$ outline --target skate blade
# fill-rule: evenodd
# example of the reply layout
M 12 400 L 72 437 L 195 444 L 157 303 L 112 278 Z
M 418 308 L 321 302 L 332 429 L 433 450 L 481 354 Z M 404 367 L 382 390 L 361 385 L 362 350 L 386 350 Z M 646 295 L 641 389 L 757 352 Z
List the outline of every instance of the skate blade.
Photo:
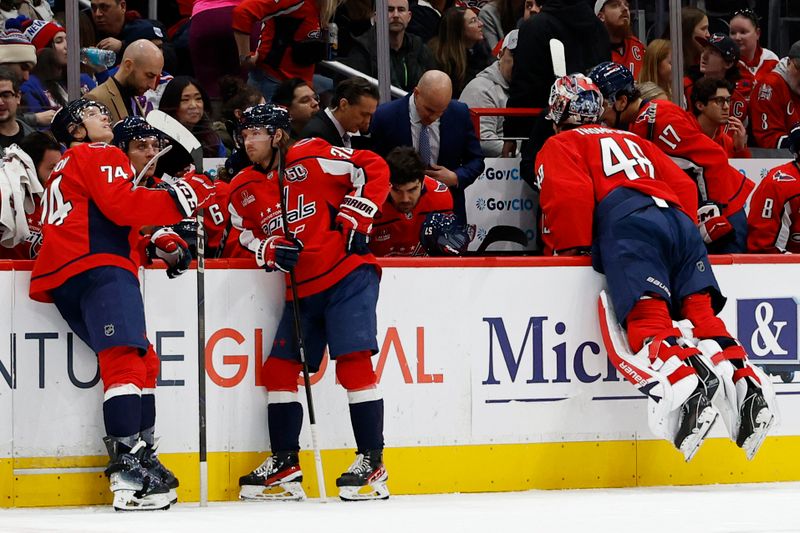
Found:
M 694 457 L 717 418 L 719 413 L 714 407 L 710 406 L 705 408 L 698 418 L 698 422 L 702 425 L 683 440 L 679 448 L 685 459 L 685 462 L 689 462 Z
M 119 490 L 114 493 L 113 508 L 117 511 L 143 511 L 166 510 L 170 507 L 171 501 L 168 493 L 162 494 L 153 494 L 140 498 L 134 496 L 134 491 L 124 490 Z
M 775 420 L 775 415 L 767 408 L 763 408 L 756 417 L 756 426 L 755 430 L 750 436 L 746 438 L 742 446 L 748 460 L 752 460 L 760 448 Z
M 389 498 L 390 494 L 385 482 L 372 482 L 374 483 L 358 487 L 349 486 L 339 488 L 339 496 L 341 500 L 346 501 L 385 500 Z
M 307 498 L 301 484 L 298 482 L 289 482 L 269 487 L 258 485 L 242 485 L 240 488 L 239 499 L 246 501 L 302 501 Z

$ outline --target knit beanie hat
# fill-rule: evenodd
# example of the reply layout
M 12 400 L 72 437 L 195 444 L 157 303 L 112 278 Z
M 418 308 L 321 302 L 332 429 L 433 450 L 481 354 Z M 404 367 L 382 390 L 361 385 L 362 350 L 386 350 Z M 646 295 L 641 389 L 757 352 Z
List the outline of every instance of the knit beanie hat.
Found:
M 48 22 L 41 20 L 33 20 L 24 30 L 24 34 L 35 47 L 37 52 L 49 46 L 57 33 L 62 32 L 66 30 L 56 22 Z
M 37 62 L 35 46 L 19 31 L 14 29 L 8 29 L 4 30 L 0 30 L 0 64 L 11 63 L 29 63 L 34 66 Z

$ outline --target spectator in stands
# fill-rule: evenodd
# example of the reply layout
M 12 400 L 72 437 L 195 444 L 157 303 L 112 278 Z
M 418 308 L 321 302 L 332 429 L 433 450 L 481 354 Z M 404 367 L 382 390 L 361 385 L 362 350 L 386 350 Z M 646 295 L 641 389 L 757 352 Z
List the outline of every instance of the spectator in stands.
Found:
M 492 0 L 484 5 L 478 14 L 479 18 L 483 24 L 483 32 L 486 43 L 490 50 L 494 50 L 495 48 L 511 30 L 517 28 L 517 23 L 524 13 L 525 0 Z
M 4 67 L 0 67 L 0 152 L 12 144 L 19 143 L 22 138 L 35 130 L 30 126 L 17 118 L 17 110 L 20 103 L 20 81 L 17 75 L 12 71 Z
M 366 145 L 355 139 L 368 132 L 371 120 L 376 110 L 380 98 L 378 89 L 362 78 L 354 77 L 343 80 L 336 87 L 333 100 L 330 107 L 315 114 L 301 132 L 301 138 L 320 137 L 334 146 L 350 148 L 360 148 Z
M 725 79 L 734 87 L 731 108 L 731 115 L 742 121 L 746 121 L 749 98 L 752 87 L 742 85 L 738 64 L 739 58 L 739 49 L 735 42 L 727 35 L 715 33 L 709 39 L 697 38 L 704 46 L 704 50 L 701 56 L 700 70 L 701 76 L 716 79 Z M 684 81 L 686 102 L 691 102 L 692 84 L 701 78 L 697 78 L 691 81 L 691 85 L 688 80 Z
M 225 157 L 227 152 L 220 138 L 214 130 L 209 114 L 211 107 L 208 95 L 198 81 L 188 76 L 176 76 L 166 87 L 162 96 L 159 109 L 165 113 L 175 118 L 192 133 L 201 142 L 203 149 L 203 157 L 210 158 Z
M 638 83 L 637 88 L 641 94 L 642 100 L 646 102 L 652 100 L 670 100 L 665 90 L 654 82 L 646 81 L 647 82 Z
M 771 170 L 759 183 L 751 196 L 748 223 L 747 252 L 752 253 L 800 253 L 800 126 L 795 126 L 789 134 L 789 149 L 793 152 L 794 159 Z
M 524 9 L 522 19 L 517 22 L 517 29 L 523 21 L 528 19 L 531 16 L 537 14 L 541 11 L 541 5 L 535 0 L 525 0 L 524 5 Z
M 787 56 L 778 63 L 773 70 L 759 79 L 758 85 L 751 96 L 750 105 L 750 115 L 753 140 L 756 146 L 764 148 L 789 148 L 789 132 L 795 124 L 800 123 L 800 41 L 796 41 L 791 47 Z
M 143 115 L 134 109 L 135 105 L 133 97 L 143 95 L 149 90 L 154 90 L 157 86 L 164 62 L 161 50 L 149 40 L 142 39 L 132 43 L 126 47 L 120 66 L 116 73 L 87 94 L 87 98 L 104 104 L 111 114 L 111 124 L 131 115 Z
M 694 79 L 700 78 L 699 73 L 700 58 L 704 47 L 696 38 L 709 39 L 711 35 L 708 30 L 709 26 L 708 17 L 704 11 L 693 7 L 683 7 L 681 11 L 681 21 L 684 75 L 687 75 Z
M 513 52 L 517 45 L 518 30 L 514 29 L 506 35 L 501 44 L 498 60 L 494 62 L 481 72 L 471 81 L 466 86 L 459 99 L 470 108 L 504 108 L 508 99 L 508 88 L 514 61 Z M 481 147 L 485 157 L 501 157 L 503 145 L 503 116 L 487 116 L 480 119 L 480 131 Z
M 482 31 L 483 24 L 474 12 L 468 9 L 453 6 L 444 13 L 437 37 L 431 40 L 429 44 L 439 68 L 451 77 L 453 88 L 453 96 L 457 98 L 466 85 L 470 81 L 491 62 L 490 52 L 485 43 Z
M 35 47 L 30 42 L 18 29 L 7 29 L 0 32 L 0 64 L 17 74 L 18 78 L 23 82 L 29 78 L 30 72 L 37 62 L 36 51 Z
M 750 8 L 735 10 L 729 23 L 730 36 L 739 47 L 740 52 L 739 69 L 743 80 L 748 80 L 754 86 L 756 78 L 771 71 L 777 64 L 779 60 L 778 56 L 770 50 L 762 47 L 759 42 L 761 35 L 761 29 L 758 15 Z
M 436 63 L 430 51 L 425 45 L 420 37 L 413 35 L 406 31 L 411 17 L 408 0 L 388 0 L 389 38 L 390 48 L 391 78 L 391 84 L 409 92 L 413 89 L 424 72 L 436 67 Z M 375 25 L 363 35 L 355 39 L 349 55 L 341 61 L 365 74 L 377 78 L 378 69 L 377 64 L 377 31 Z
M 644 60 L 638 78 L 638 83 L 652 82 L 658 85 L 664 92 L 667 96 L 667 99 L 671 99 L 672 69 L 672 58 L 671 45 L 670 41 L 662 39 L 654 39 L 647 46 L 645 51 Z
M 627 67 L 636 78 L 640 73 L 645 53 L 645 46 L 638 38 L 633 35 L 631 28 L 630 8 L 627 0 L 596 0 L 594 7 L 595 14 L 605 26 L 608 32 L 611 44 L 611 60 Z
M 265 103 L 265 100 L 258 89 L 245 83 L 242 79 L 236 76 L 224 76 L 218 83 L 221 91 L 222 103 L 220 110 L 220 120 L 213 122 L 213 128 L 229 152 L 235 148 L 234 135 L 235 124 L 240 117 L 243 110 L 254 105 Z
M 189 33 L 189 48 L 194 75 L 212 99 L 219 99 L 221 94 L 219 82 L 224 75 L 242 75 L 237 61 L 238 53 L 232 27 L 233 9 L 241 0 L 200 0 L 193 3 Z
M 299 78 L 292 78 L 280 84 L 273 95 L 272 103 L 287 107 L 291 121 L 291 129 L 290 133 L 292 138 L 297 139 L 303 138 L 301 133 L 309 122 L 319 111 L 319 97 L 312 88 L 307 85 L 306 82 Z
M 66 85 L 67 45 L 66 31 L 57 22 L 31 21 L 29 19 L 22 23 L 28 25 L 23 32 L 37 49 L 37 62 L 32 71 L 28 80 L 21 85 L 23 111 L 36 113 L 49 110 L 53 113 L 68 102 Z M 85 94 L 97 85 L 87 73 L 80 76 L 81 88 L 81 94 Z
M 126 0 L 91 0 L 91 13 L 96 35 L 98 48 L 112 50 L 117 54 L 117 65 L 121 62 L 125 51 L 129 45 L 141 39 L 151 39 L 154 34 L 164 40 L 164 29 L 158 22 L 145 19 L 136 11 L 128 11 Z M 174 51 L 170 43 L 163 42 L 162 53 L 171 71 L 174 64 Z
M 426 43 L 431 39 L 439 34 L 439 27 L 443 12 L 454 4 L 454 0 L 419 0 L 410 7 L 412 16 L 408 28 L 408 32 L 419 37 Z
M 50 3 L 46 0 L 14 0 L 18 14 L 32 20 L 41 20 L 45 22 L 51 22 L 54 18 L 54 14 Z
M 691 109 L 698 122 L 701 131 L 721 146 L 731 158 L 743 158 L 752 157 L 747 146 L 747 135 L 744 124 L 730 113 L 733 87 L 727 80 L 704 77 L 697 81 L 694 86 L 691 97 Z
M 483 155 L 465 104 L 451 99 L 452 89 L 450 78 L 444 72 L 433 70 L 425 73 L 412 93 L 404 98 L 380 105 L 372 121 L 371 132 L 375 151 L 384 156 L 395 146 L 413 146 L 420 155 L 427 169 L 427 175 L 448 186 L 453 197 L 455 213 L 460 223 L 466 222 L 464 189 L 473 183 L 484 169 Z

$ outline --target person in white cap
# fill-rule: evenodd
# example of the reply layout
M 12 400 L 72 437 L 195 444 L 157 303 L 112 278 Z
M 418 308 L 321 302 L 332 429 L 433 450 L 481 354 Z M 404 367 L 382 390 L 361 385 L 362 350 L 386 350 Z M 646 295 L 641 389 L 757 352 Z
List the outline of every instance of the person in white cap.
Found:
M 627 0 L 595 0 L 594 11 L 597 16 L 604 24 L 608 32 L 611 45 L 611 53 L 612 61 L 623 65 L 629 69 L 636 78 L 641 70 L 646 47 L 638 38 L 633 35 L 631 28 L 631 21 L 629 5 Z
M 518 29 L 508 33 L 503 40 L 496 48 L 498 61 L 494 62 L 479 73 L 474 79 L 470 81 L 462 92 L 459 100 L 471 108 L 505 108 L 509 94 L 509 87 L 513 66 L 513 52 L 517 45 L 518 39 Z M 503 146 L 503 116 L 486 116 L 481 118 L 479 139 L 485 157 L 500 157 Z

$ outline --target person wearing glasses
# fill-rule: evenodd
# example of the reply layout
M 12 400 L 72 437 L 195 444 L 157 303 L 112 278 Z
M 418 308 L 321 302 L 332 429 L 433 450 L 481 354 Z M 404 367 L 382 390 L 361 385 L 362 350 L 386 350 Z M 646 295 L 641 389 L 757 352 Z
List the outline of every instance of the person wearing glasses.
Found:
M 727 80 L 721 79 L 702 78 L 694 84 L 691 101 L 691 111 L 696 118 L 701 131 L 721 146 L 731 158 L 750 158 L 751 154 L 747 144 L 747 133 L 744 125 L 738 118 L 731 116 L 732 86 Z
M 760 76 L 756 87 L 753 92 L 750 103 L 750 117 L 754 142 L 756 146 L 764 148 L 790 148 L 789 130 L 800 121 L 800 40 L 792 45 L 787 56 L 781 59 L 772 71 Z
M 16 74 L 4 66 L 0 66 L 0 155 L 3 155 L 6 149 L 12 144 L 18 144 L 26 135 L 35 131 L 31 126 L 22 121 L 17 118 L 17 110 L 20 104 L 21 98 L 20 87 L 20 79 Z

